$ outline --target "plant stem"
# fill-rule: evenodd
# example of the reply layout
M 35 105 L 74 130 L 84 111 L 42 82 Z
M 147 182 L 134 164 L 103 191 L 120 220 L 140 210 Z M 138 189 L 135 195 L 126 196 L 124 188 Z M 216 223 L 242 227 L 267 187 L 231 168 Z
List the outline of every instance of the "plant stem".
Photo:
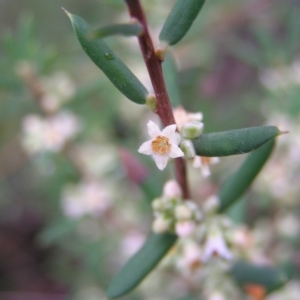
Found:
M 156 55 L 152 40 L 149 34 L 146 18 L 139 0 L 125 0 L 129 10 L 130 16 L 138 20 L 143 27 L 143 33 L 138 37 L 139 43 L 144 60 L 150 77 L 157 101 L 157 113 L 161 119 L 164 126 L 167 126 L 172 124 L 176 124 L 169 98 L 166 88 L 161 65 L 162 61 Z M 190 198 L 190 195 L 187 180 L 185 161 L 181 158 L 175 158 L 175 175 L 177 180 L 181 187 L 183 193 L 183 197 L 186 199 Z

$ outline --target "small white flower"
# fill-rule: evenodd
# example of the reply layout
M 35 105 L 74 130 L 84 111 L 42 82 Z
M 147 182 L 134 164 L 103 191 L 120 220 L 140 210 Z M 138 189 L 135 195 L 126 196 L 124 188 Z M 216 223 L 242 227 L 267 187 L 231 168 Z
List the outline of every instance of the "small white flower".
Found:
M 208 233 L 208 237 L 205 244 L 204 249 L 203 257 L 203 261 L 206 262 L 213 256 L 216 255 L 225 259 L 228 260 L 232 259 L 232 254 L 229 250 L 225 242 L 221 232 L 219 230 L 215 229 L 216 230 L 212 230 Z
M 167 126 L 161 131 L 157 125 L 153 122 L 149 121 L 147 125 L 148 127 L 148 133 L 151 139 L 143 143 L 137 151 L 141 153 L 147 155 L 152 155 L 158 168 L 162 170 L 166 167 L 169 157 L 174 158 L 181 157 L 185 155 L 178 146 L 180 141 L 180 137 L 176 130 L 176 126 L 175 124 Z
M 176 223 L 175 227 L 175 231 L 177 235 L 181 237 L 185 237 L 189 236 L 195 231 L 196 227 L 196 223 L 192 220 L 187 220 L 185 221 L 180 221 Z
M 211 172 L 210 171 L 209 165 L 212 165 L 217 163 L 221 160 L 217 157 L 209 157 L 199 156 L 195 156 L 193 160 L 193 167 L 196 168 L 201 168 L 202 174 L 205 178 L 206 177 L 210 176 Z
M 195 121 L 198 122 L 202 121 L 203 117 L 203 115 L 201 112 L 195 113 L 188 113 L 181 105 L 173 110 L 174 117 L 177 125 L 179 129 L 180 130 L 186 123 Z M 202 122 L 201 124 L 203 124 Z

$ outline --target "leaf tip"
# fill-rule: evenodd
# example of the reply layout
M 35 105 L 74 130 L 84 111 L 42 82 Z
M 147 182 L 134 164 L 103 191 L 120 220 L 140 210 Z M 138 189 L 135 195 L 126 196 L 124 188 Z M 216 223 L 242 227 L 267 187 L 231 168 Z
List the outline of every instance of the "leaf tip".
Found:
M 71 17 L 72 16 L 70 12 L 69 12 L 63 7 L 61 7 L 61 8 L 70 19 Z
M 280 131 L 279 129 L 279 134 L 277 135 L 281 135 L 291 133 L 288 131 Z

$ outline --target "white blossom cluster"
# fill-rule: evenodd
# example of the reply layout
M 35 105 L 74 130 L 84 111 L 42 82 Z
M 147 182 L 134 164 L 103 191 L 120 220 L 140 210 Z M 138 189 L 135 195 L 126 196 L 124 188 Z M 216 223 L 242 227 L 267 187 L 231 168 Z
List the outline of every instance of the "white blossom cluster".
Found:
M 78 117 L 72 113 L 67 111 L 62 111 L 52 116 L 44 117 L 34 114 L 27 115 L 23 120 L 22 125 L 22 144 L 25 150 L 30 154 L 34 154 L 48 151 L 49 152 L 58 152 L 62 150 L 66 143 L 76 135 L 80 131 L 81 127 L 81 123 Z
M 152 205 L 154 212 L 154 218 L 152 230 L 157 233 L 171 232 L 175 233 L 181 238 L 179 250 L 182 254 L 178 260 L 180 265 L 187 266 L 192 269 L 205 263 L 215 256 L 219 257 L 226 260 L 231 260 L 233 257 L 233 252 L 229 249 L 228 245 L 234 242 L 235 235 L 233 234 L 235 227 L 227 217 L 215 213 L 218 206 L 218 199 L 215 195 L 209 198 L 201 209 L 192 201 L 183 199 L 180 187 L 176 181 L 168 181 L 165 186 L 162 197 L 153 200 Z
M 76 184 L 68 184 L 64 189 L 62 193 L 62 207 L 63 213 L 67 216 L 71 218 L 79 218 L 86 215 L 95 216 L 100 216 L 104 214 L 111 206 L 111 194 L 106 187 L 95 180 L 84 180 Z

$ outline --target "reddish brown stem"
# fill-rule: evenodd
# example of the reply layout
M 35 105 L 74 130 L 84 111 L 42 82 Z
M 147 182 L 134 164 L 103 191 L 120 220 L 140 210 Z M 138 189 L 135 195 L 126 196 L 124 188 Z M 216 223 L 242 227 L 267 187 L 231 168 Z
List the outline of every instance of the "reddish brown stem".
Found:
M 142 8 L 139 0 L 125 0 L 127 4 L 129 11 L 131 17 L 139 21 L 143 28 L 143 33 L 138 37 L 139 43 L 144 60 L 150 77 L 157 101 L 157 113 L 161 119 L 164 126 L 175 124 L 175 120 L 169 98 L 166 88 L 162 70 L 161 61 L 156 55 L 152 40 L 149 34 L 146 18 Z M 176 178 L 182 189 L 184 198 L 190 198 L 187 180 L 185 161 L 181 158 L 175 158 L 175 174 Z

